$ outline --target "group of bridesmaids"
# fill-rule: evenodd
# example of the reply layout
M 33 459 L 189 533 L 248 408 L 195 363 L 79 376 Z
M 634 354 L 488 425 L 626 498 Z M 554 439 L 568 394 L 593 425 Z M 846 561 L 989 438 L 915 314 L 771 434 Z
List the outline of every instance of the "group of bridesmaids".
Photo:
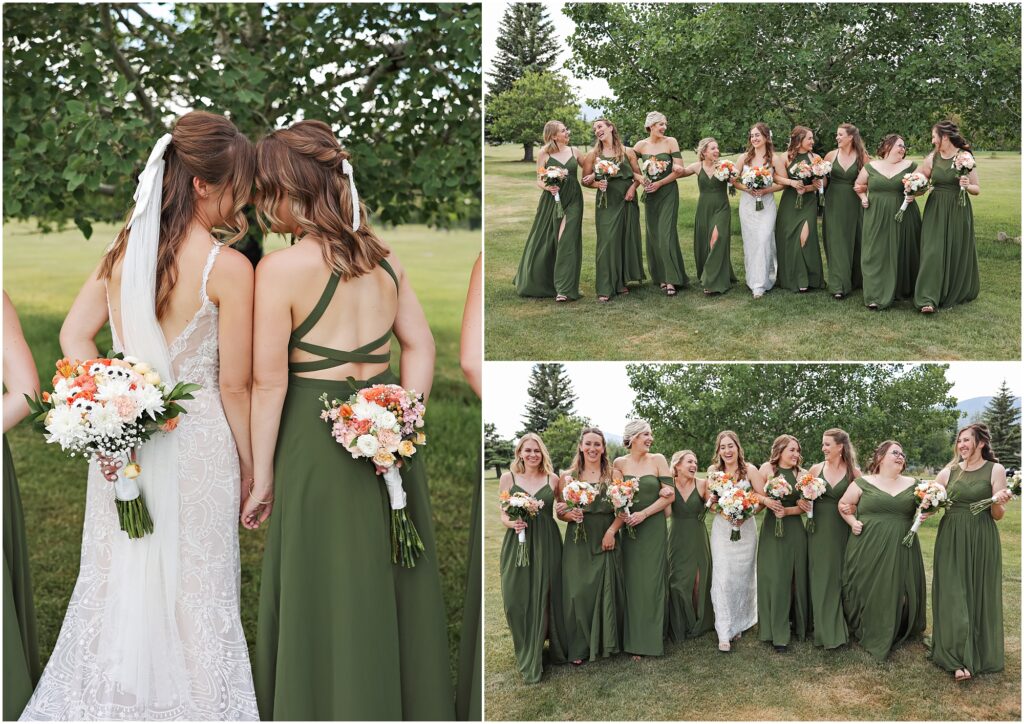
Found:
M 804 125 L 792 128 L 785 153 L 775 150 L 770 129 L 762 122 L 750 128 L 746 152 L 734 160 L 739 176 L 726 181 L 715 176 L 722 158 L 717 140 L 709 137 L 698 142 L 696 162 L 684 165 L 676 138 L 668 136 L 665 115 L 652 111 L 644 121 L 648 136 L 631 148 L 624 146 L 615 125 L 603 117 L 593 122 L 595 146 L 586 154 L 571 145 L 569 128 L 557 120 L 546 123 L 539 167 L 561 166 L 568 174 L 557 186 L 539 176 L 540 202 L 513 284 L 520 296 L 553 297 L 558 303 L 578 299 L 582 256 L 583 186 L 596 189 L 596 289 L 599 302 L 607 302 L 645 280 L 638 192 L 644 191 L 646 251 L 650 276 L 669 297 L 690 285 L 678 239 L 679 179 L 696 175 L 698 187 L 693 246 L 697 277 L 705 296 L 727 292 L 736 280 L 730 257 L 731 217 L 730 193 L 738 192 L 746 283 L 756 299 L 775 286 L 795 292 L 824 288 L 838 300 L 863 287 L 864 304 L 872 310 L 884 309 L 897 299 L 910 299 L 923 314 L 975 299 L 980 287 L 972 208 L 967 196 L 981 193 L 976 171 L 960 176 L 952 166 L 957 152 L 972 150 L 955 123 L 946 120 L 932 127 L 933 150 L 920 165 L 906 158 L 907 147 L 899 133 L 886 135 L 872 160 L 856 126 L 845 122 L 836 129 L 836 148 L 825 154 L 832 167 L 827 178 L 800 179 L 793 171 L 801 162 L 818 163 L 814 133 Z M 906 196 L 902 178 L 916 171 L 930 179 L 931 189 L 922 215 L 913 196 Z M 744 171 L 758 168 L 771 169 L 771 186 L 752 190 L 740 181 Z M 824 270 L 817 228 L 818 195 L 822 195 L 822 238 L 828 270 Z M 656 161 L 666 170 L 662 176 L 643 172 L 643 165 Z M 614 176 L 595 168 L 601 162 L 611 162 Z M 896 218 L 905 200 L 909 208 Z M 774 193 L 783 191 L 777 205 Z
M 746 461 L 738 436 L 731 431 L 720 432 L 709 472 L 726 472 L 753 492 L 765 514 L 759 535 L 756 517 L 739 524 L 740 540 L 730 540 L 732 524 L 714 512 L 710 535 L 704 521 L 706 506 L 713 498 L 692 451 L 682 450 L 667 459 L 650 451 L 654 436 L 646 420 L 629 421 L 622 437 L 629 454 L 609 462 L 604 434 L 594 426 L 582 429 L 573 465 L 559 477 L 540 436 L 530 433 L 517 442 L 511 470 L 500 478 L 501 490 L 522 491 L 543 501 L 543 508 L 526 522 L 501 516 L 506 529 L 500 564 L 503 602 L 519 669 L 527 684 L 540 681 L 545 663 L 583 663 L 623 652 L 638 658 L 663 655 L 666 639 L 677 643 L 716 630 L 719 650 L 726 654 L 745 631 L 758 624 L 758 638 L 784 654 L 793 637 L 830 650 L 856 641 L 879 661 L 898 643 L 924 632 L 926 603 L 924 562 L 917 536 L 909 547 L 903 541 L 918 513 L 917 480 L 904 474 L 906 458 L 900 443 L 889 439 L 877 446 L 866 472 L 860 470 L 848 434 L 839 427 L 824 431 L 821 460 L 808 471 L 826 481 L 826 492 L 811 505 L 794 493 L 779 500 L 765 495 L 765 482 L 781 475 L 793 488 L 803 471 L 800 443 L 790 434 L 775 438 L 768 461 L 758 468 Z M 936 477 L 952 501 L 940 522 L 934 547 L 932 661 L 959 680 L 1004 669 L 1000 540 L 996 525 L 1010 497 L 1005 470 L 993 454 L 987 427 L 977 422 L 958 431 L 953 459 Z M 589 507 L 568 509 L 561 501 L 561 488 L 569 478 L 596 484 L 602 493 Z M 609 483 L 621 477 L 638 479 L 639 487 L 629 511 L 616 511 L 606 494 Z M 530 563 L 517 566 L 518 532 L 525 529 Z M 994 505 L 974 516 L 970 504 L 995 497 Z M 813 511 L 814 526 L 805 527 L 801 516 Z M 554 516 L 567 523 L 563 542 Z M 781 520 L 780 534 L 769 519 Z

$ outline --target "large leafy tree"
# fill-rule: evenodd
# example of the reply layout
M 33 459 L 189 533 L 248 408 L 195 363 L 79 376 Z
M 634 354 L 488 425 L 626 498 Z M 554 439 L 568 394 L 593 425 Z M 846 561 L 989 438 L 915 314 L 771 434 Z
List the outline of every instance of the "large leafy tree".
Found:
M 548 427 L 543 436 L 545 444 L 548 449 L 556 474 L 568 469 L 574 459 L 578 446 L 580 431 L 584 428 L 590 426 L 590 421 L 586 418 L 574 415 L 560 415 Z
M 534 146 L 543 141 L 543 127 L 548 120 L 560 120 L 572 131 L 573 143 L 577 144 L 586 138 L 588 130 L 581 119 L 581 110 L 573 90 L 563 75 L 549 72 L 528 72 L 515 82 L 509 90 L 492 98 L 488 105 L 488 112 L 493 136 L 507 142 L 522 144 L 524 149 L 523 161 L 532 162 L 534 158 Z
M 573 414 L 576 397 L 564 365 L 560 363 L 538 363 L 533 366 L 527 391 L 529 400 L 523 418 L 523 428 L 520 434 L 528 432 L 543 434 L 551 423 L 559 417 Z
M 992 448 L 1000 462 L 1008 467 L 1019 468 L 1021 463 L 1021 410 L 1004 379 L 997 393 L 986 406 L 982 415 L 983 422 L 988 425 L 992 438 Z
M 484 427 L 484 468 L 494 467 L 496 477 L 500 478 L 502 468 L 510 465 L 514 452 L 512 441 L 501 437 L 498 433 L 493 423 L 486 423 Z
M 538 3 L 517 3 L 510 3 L 503 14 L 496 42 L 497 52 L 492 62 L 493 70 L 490 74 L 489 93 L 495 95 L 509 90 L 514 82 L 528 72 L 542 72 L 550 69 L 555 62 L 562 46 L 556 37 L 554 27 L 545 5 Z

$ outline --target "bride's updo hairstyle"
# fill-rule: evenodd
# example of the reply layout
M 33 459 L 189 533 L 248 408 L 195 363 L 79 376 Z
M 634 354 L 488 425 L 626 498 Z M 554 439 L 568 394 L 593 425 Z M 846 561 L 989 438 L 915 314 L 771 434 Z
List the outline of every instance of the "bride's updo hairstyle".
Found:
M 631 448 L 633 440 L 636 436 L 644 432 L 648 432 L 652 429 L 650 425 L 646 420 L 638 419 L 628 421 L 624 429 L 623 436 L 623 444 L 627 449 Z
M 230 186 L 233 193 L 233 202 L 230 214 L 224 220 L 215 220 L 222 229 L 217 234 L 223 243 L 232 244 L 244 237 L 248 230 L 248 223 L 242 209 L 249 201 L 255 170 L 255 155 L 252 143 L 224 116 L 201 111 L 193 111 L 179 117 L 171 132 L 172 140 L 165 151 L 157 271 L 156 313 L 158 318 L 166 311 L 177 276 L 177 255 L 196 213 L 197 198 L 192 179 L 198 178 L 219 189 L 222 196 Z M 104 256 L 99 273 L 99 279 L 110 280 L 114 267 L 126 251 L 133 209 L 128 212 L 125 224 Z
M 350 156 L 339 144 L 330 126 L 318 120 L 305 120 L 266 136 L 257 143 L 256 195 L 255 200 L 263 230 L 269 230 L 266 221 L 281 226 L 275 215 L 281 204 L 287 202 L 299 229 L 299 235 L 313 234 L 321 240 L 324 259 L 328 266 L 345 281 L 369 273 L 387 257 L 389 250 L 369 226 L 365 206 L 359 201 L 359 229 L 353 229 L 354 208 L 349 176 L 344 171 Z

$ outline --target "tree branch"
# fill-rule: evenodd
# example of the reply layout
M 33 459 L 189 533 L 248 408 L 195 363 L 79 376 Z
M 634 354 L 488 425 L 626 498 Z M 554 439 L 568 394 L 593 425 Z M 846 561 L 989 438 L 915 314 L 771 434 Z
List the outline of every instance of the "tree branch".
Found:
M 110 12 L 113 12 L 113 8 L 109 8 L 101 15 L 104 33 L 108 41 L 112 57 L 115 64 L 134 89 L 135 95 L 149 120 L 154 123 L 158 122 L 157 113 L 145 93 L 142 85 L 138 77 L 117 46 L 117 40 L 114 33 Z
M 136 3 L 126 3 L 123 7 L 134 11 L 151 25 L 163 33 L 166 37 L 170 38 L 175 35 L 175 31 L 171 26 L 164 22 L 157 19 L 142 8 L 140 4 Z

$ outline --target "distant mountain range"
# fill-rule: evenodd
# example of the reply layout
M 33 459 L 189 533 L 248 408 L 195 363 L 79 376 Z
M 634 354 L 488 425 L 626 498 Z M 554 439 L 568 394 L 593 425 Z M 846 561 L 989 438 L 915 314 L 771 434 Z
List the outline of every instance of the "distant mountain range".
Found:
M 971 419 L 976 415 L 980 414 L 993 398 L 992 396 L 987 396 L 983 397 L 976 397 L 959 401 L 957 407 L 961 413 L 961 418 L 967 420 Z M 1017 396 L 1014 400 L 1014 405 L 1017 409 L 1021 407 L 1021 398 Z

